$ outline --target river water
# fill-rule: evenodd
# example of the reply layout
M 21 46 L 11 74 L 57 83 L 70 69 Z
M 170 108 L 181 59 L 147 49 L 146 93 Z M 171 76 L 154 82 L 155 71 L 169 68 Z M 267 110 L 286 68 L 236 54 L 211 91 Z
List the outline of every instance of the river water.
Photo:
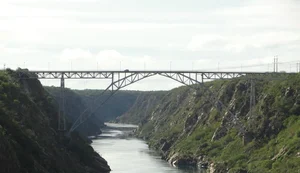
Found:
M 101 156 L 107 160 L 112 170 L 111 173 L 202 173 L 205 172 L 200 170 L 186 169 L 184 170 L 173 167 L 167 162 L 160 157 L 156 152 L 149 149 L 145 141 L 132 137 L 128 136 L 132 130 L 136 126 L 132 125 L 124 125 L 107 123 L 108 128 L 102 130 L 103 132 L 98 138 L 93 140 L 92 146 Z

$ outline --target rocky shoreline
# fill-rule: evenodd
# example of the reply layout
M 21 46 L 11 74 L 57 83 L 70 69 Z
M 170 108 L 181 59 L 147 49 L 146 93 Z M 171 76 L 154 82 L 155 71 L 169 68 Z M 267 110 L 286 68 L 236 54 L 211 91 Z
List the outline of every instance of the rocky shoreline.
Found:
M 131 108 L 121 119 L 125 121 L 127 116 L 135 120 L 140 119 L 138 130 L 136 134 L 139 138 L 144 139 L 148 143 L 150 147 L 160 152 L 163 158 L 175 166 L 189 166 L 207 168 L 211 173 L 228 172 L 236 173 L 255 172 L 292 172 L 299 168 L 299 151 L 300 133 L 299 129 L 300 121 L 300 88 L 299 84 L 300 80 L 300 75 L 289 75 L 283 80 L 271 81 L 263 78 L 256 81 L 255 85 L 256 97 L 256 105 L 249 106 L 251 83 L 247 78 L 243 78 L 230 80 L 221 80 L 205 83 L 206 87 L 212 91 L 208 92 L 203 87 L 196 90 L 185 87 L 180 87 L 172 90 L 156 99 L 153 97 L 150 103 L 145 96 L 144 100 L 139 100 L 143 105 L 137 103 L 135 107 Z M 222 102 L 225 107 L 209 100 L 212 96 L 212 92 Z M 284 166 L 287 162 L 290 166 L 288 168 Z

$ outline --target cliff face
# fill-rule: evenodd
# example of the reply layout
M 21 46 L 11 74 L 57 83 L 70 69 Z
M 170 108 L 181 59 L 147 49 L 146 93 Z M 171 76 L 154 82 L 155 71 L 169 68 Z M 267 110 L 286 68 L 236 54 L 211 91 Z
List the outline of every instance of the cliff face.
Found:
M 180 166 L 185 165 L 198 165 L 207 166 L 211 172 L 292 172 L 300 169 L 300 76 L 290 76 L 283 80 L 277 80 L 273 81 L 269 80 L 259 79 L 254 80 L 255 86 L 255 90 L 252 99 L 252 108 L 250 111 L 250 97 L 251 83 L 249 79 L 219 80 L 204 84 L 211 92 L 202 87 L 196 90 L 185 87 L 180 87 L 169 92 L 159 101 L 155 100 L 152 104 L 146 102 L 151 102 L 152 98 L 150 96 L 138 101 L 131 110 L 135 110 L 133 116 L 139 116 L 135 118 L 126 119 L 121 117 L 122 120 L 129 123 L 134 120 L 140 119 L 141 125 L 138 131 L 138 136 L 147 140 L 150 146 L 160 151 L 164 158 L 173 164 Z M 147 105 L 151 105 L 151 110 L 147 109 Z M 217 102 L 219 99 L 225 106 Z M 130 111 L 124 116 L 129 117 Z M 218 99 L 214 100 L 215 95 Z
M 52 172 L 79 173 L 88 172 L 92 173 L 109 171 L 109 167 L 104 159 L 94 152 L 92 148 L 76 133 L 71 134 L 71 138 L 66 138 L 57 131 L 57 110 L 52 97 L 45 92 L 39 81 L 35 79 L 20 79 L 19 74 L 20 70 L 16 72 L 9 70 L 5 72 L 0 72 L 0 161 L 1 164 L 0 169 L 0 173 L 48 173 Z M 25 71 L 22 75 L 28 76 Z

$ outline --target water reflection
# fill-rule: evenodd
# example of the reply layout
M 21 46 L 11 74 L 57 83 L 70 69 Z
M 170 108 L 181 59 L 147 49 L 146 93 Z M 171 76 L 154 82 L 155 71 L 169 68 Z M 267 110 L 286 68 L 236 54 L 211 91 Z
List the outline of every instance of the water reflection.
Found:
M 93 140 L 93 148 L 107 160 L 112 170 L 112 173 L 204 173 L 204 171 L 192 169 L 193 168 L 183 169 L 178 169 L 173 167 L 163 160 L 161 158 L 157 153 L 149 149 L 146 143 L 143 141 L 133 137 L 127 137 L 133 130 L 129 125 L 129 129 L 124 129 L 124 125 L 118 125 L 110 124 L 108 125 L 113 128 L 104 129 L 102 134 L 97 138 Z M 116 128 L 122 127 L 122 130 L 117 130 Z

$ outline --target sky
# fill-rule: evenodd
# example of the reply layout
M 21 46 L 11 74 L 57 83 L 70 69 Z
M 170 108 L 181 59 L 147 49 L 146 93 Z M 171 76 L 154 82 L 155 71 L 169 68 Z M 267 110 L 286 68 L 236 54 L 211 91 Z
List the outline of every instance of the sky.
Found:
M 200 0 L 80 0 L 0 0 L 0 66 L 16 69 L 17 67 L 26 68 L 30 70 L 122 70 L 126 69 L 135 70 L 204 70 L 227 71 L 272 71 L 272 64 L 274 56 L 279 56 L 279 71 L 296 71 L 296 63 L 300 61 L 300 0 L 249 0 L 245 1 L 237 0 L 212 0 L 208 1 Z M 161 77 L 153 77 L 130 86 L 124 89 L 145 90 L 167 90 L 181 85 L 171 80 Z M 98 80 L 66 80 L 66 87 L 80 89 L 104 89 L 110 81 Z M 42 84 L 56 86 L 60 84 L 59 80 L 44 80 Z

